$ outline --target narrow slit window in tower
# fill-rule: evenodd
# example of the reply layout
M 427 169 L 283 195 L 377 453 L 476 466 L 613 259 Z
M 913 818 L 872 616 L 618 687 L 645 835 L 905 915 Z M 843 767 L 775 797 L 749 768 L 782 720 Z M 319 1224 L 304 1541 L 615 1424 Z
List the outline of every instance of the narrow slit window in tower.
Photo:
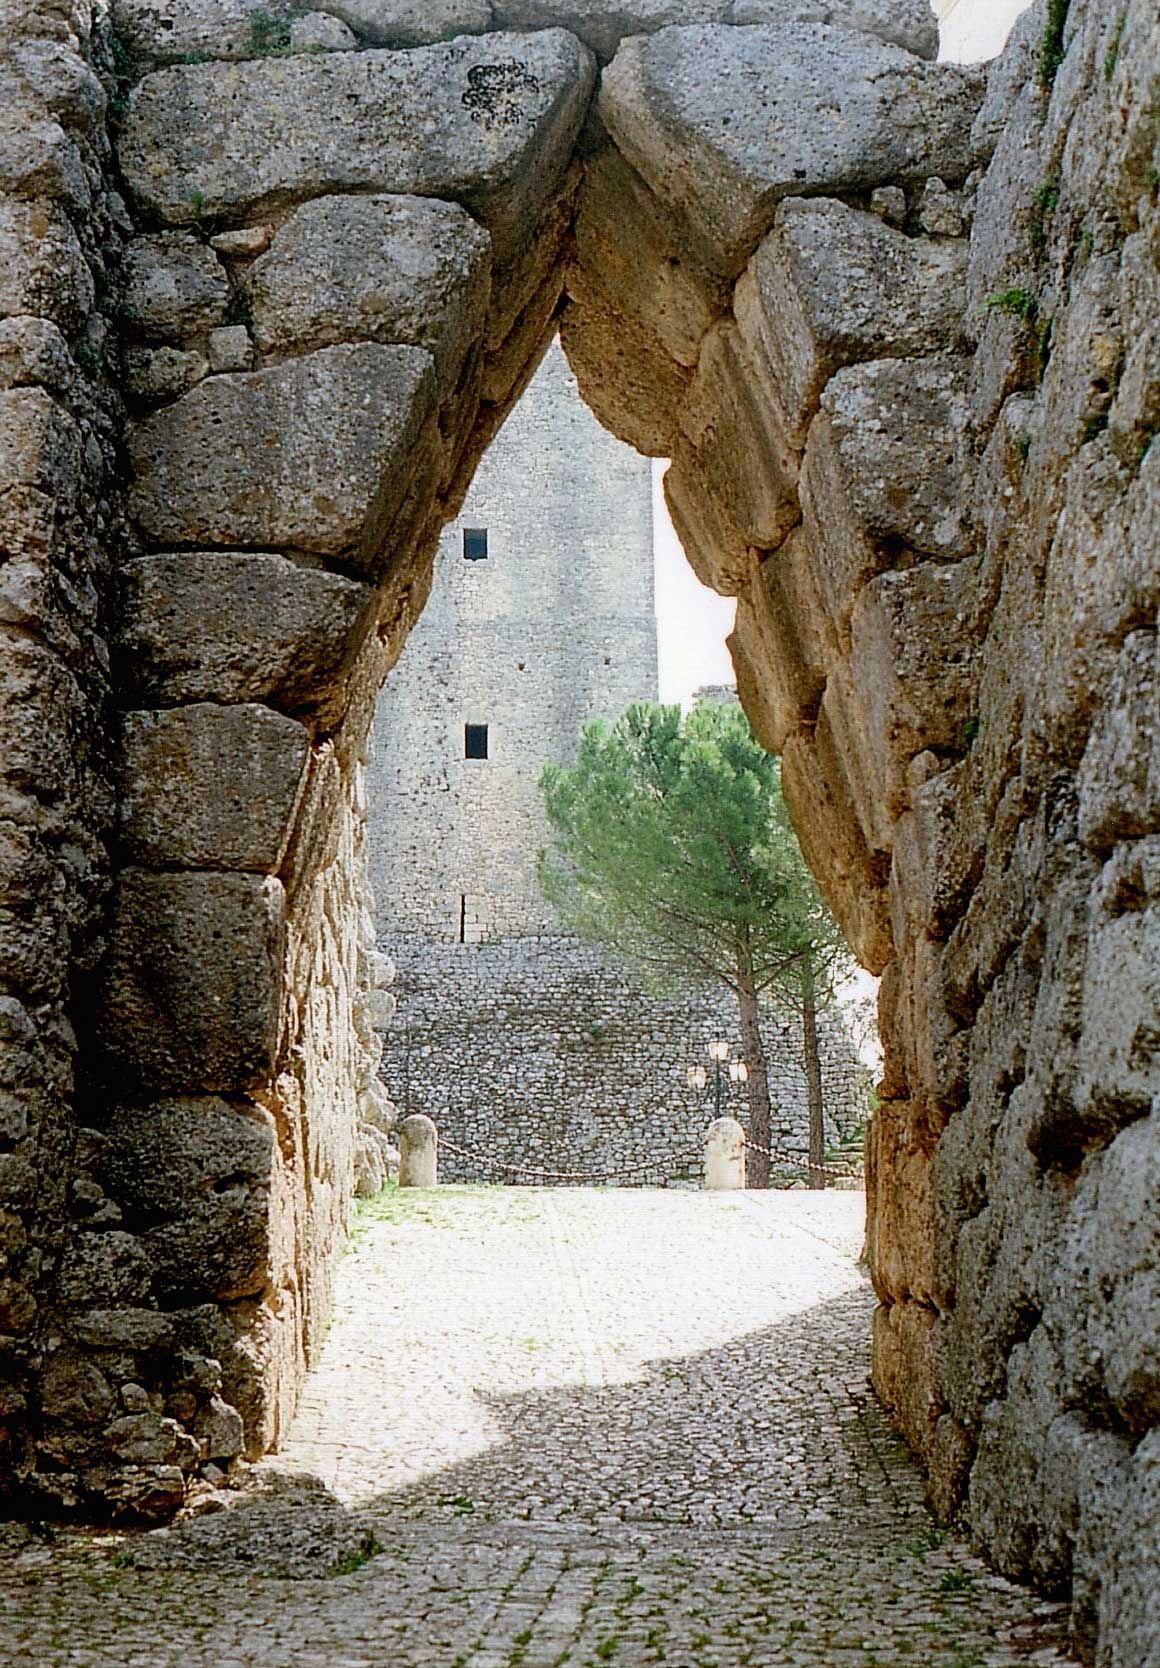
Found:
M 466 895 L 460 895 L 459 928 L 459 943 L 465 943 L 466 913 Z
M 463 555 L 465 560 L 474 561 L 488 559 L 488 532 L 486 528 L 463 528 Z
M 488 756 L 488 726 L 484 724 L 475 724 L 467 723 L 464 732 L 464 758 L 471 760 L 486 760 Z

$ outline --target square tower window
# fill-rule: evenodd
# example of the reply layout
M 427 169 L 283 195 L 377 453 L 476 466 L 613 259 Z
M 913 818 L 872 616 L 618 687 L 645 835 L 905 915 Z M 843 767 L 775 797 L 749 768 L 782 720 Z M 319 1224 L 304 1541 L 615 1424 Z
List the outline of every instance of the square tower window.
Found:
M 488 559 L 488 532 L 486 528 L 463 528 L 463 555 L 465 560 L 474 561 Z
M 464 732 L 464 758 L 471 760 L 486 760 L 488 756 L 488 726 L 484 724 L 475 724 L 467 723 Z

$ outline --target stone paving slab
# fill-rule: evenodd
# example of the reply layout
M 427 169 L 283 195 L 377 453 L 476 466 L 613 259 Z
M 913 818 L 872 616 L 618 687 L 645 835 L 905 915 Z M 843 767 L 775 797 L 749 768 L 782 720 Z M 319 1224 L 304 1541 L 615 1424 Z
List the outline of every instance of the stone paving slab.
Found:
M 930 1524 L 916 1471 L 865 1382 L 870 1290 L 857 1266 L 863 1209 L 860 1195 L 447 1188 L 434 1193 L 385 1194 L 363 1211 L 341 1277 L 335 1319 L 285 1451 L 255 1467 L 243 1490 L 222 1491 L 176 1529 L 133 1536 L 0 1537 L 0 1664 L 56 1668 L 531 1668 L 749 1668 L 993 1668 L 1066 1663 L 1061 1610 L 1002 1580 Z

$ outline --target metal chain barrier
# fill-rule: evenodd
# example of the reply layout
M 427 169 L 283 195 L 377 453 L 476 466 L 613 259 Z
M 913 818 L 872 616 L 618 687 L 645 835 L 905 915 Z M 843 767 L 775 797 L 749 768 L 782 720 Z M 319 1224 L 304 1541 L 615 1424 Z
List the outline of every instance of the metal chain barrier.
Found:
M 531 1177 L 541 1183 L 578 1184 L 588 1182 L 619 1180 L 632 1175 L 645 1175 L 664 1170 L 693 1158 L 700 1158 L 703 1152 L 703 1143 L 658 1158 L 636 1161 L 631 1164 L 608 1171 L 574 1171 L 554 1170 L 501 1162 L 472 1151 L 440 1136 L 439 1150 L 449 1152 L 492 1171 L 505 1174 Z
M 747 1137 L 745 1141 L 746 1150 L 758 1153 L 768 1158 L 771 1162 L 808 1173 L 815 1173 L 834 1179 L 846 1180 L 860 1178 L 863 1172 L 860 1167 L 845 1169 L 839 1169 L 823 1164 L 816 1164 L 800 1156 L 765 1147 L 751 1141 Z
M 647 1176 L 704 1156 L 704 1142 L 661 1157 L 638 1161 L 610 1170 L 556 1170 L 497 1161 L 440 1136 L 439 1148 L 493 1172 L 511 1176 L 529 1177 L 539 1184 L 553 1183 L 567 1185 L 620 1180 L 630 1176 Z M 835 1180 L 858 1179 L 862 1173 L 860 1168 L 840 1169 L 822 1164 L 814 1164 L 800 1156 L 761 1146 L 745 1138 L 745 1149 L 765 1156 L 774 1164 L 812 1174 L 819 1174 Z

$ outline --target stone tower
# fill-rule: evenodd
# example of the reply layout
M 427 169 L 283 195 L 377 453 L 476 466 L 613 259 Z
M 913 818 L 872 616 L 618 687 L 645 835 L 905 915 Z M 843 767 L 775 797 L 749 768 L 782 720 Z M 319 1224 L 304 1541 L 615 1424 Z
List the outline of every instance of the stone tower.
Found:
M 481 464 L 459 517 L 441 537 L 431 600 L 381 694 L 376 711 L 374 758 L 368 773 L 370 863 L 380 929 L 387 938 L 411 934 L 439 943 L 480 943 L 552 930 L 552 916 L 535 883 L 535 857 L 549 836 L 537 786 L 542 766 L 571 758 L 582 723 L 594 716 L 616 717 L 632 700 L 657 698 L 657 659 L 653 585 L 651 473 L 648 461 L 604 431 L 582 401 L 557 341 Z

